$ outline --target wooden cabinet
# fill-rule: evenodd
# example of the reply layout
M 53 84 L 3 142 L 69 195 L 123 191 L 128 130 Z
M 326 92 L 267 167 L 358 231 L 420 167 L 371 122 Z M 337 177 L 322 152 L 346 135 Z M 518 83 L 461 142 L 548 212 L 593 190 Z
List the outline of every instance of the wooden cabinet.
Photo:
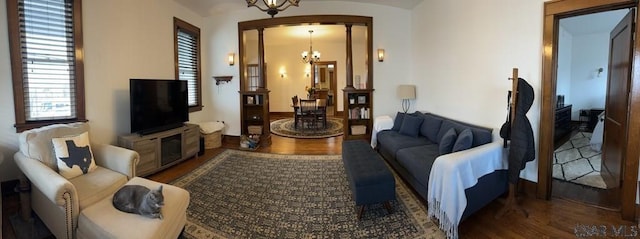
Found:
M 344 112 L 343 116 L 344 128 L 344 140 L 357 139 L 362 139 L 369 140 L 371 137 L 371 132 L 373 124 L 373 89 L 344 89 Z
M 192 124 L 185 124 L 185 126 L 165 131 L 147 135 L 131 134 L 120 136 L 118 138 L 118 145 L 138 152 L 140 156 L 140 160 L 136 167 L 136 176 L 145 176 L 171 166 L 181 161 L 194 156 L 199 152 L 199 143 L 200 133 L 198 125 Z
M 261 131 L 260 144 L 265 145 L 270 145 L 270 129 L 269 106 L 269 91 L 266 90 L 262 91 L 240 91 L 241 117 L 241 133 L 244 135 L 249 135 L 249 126 L 258 126 L 262 128 Z
M 555 113 L 555 129 L 554 140 L 557 141 L 565 136 L 570 133 L 573 129 L 571 121 L 571 115 L 572 105 L 563 105 L 557 107 Z

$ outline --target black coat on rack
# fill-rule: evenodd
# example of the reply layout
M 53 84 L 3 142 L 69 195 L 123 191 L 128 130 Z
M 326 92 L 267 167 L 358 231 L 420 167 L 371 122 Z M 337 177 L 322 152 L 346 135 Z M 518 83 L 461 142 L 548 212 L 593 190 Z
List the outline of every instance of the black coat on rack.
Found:
M 525 168 L 526 163 L 535 159 L 535 147 L 532 127 L 526 115 L 532 105 L 534 98 L 534 91 L 530 84 L 525 80 L 521 78 L 518 78 L 518 88 L 515 109 L 515 116 L 512 123 L 510 135 L 511 140 L 508 160 L 509 164 L 508 169 L 509 183 L 517 184 L 521 170 Z

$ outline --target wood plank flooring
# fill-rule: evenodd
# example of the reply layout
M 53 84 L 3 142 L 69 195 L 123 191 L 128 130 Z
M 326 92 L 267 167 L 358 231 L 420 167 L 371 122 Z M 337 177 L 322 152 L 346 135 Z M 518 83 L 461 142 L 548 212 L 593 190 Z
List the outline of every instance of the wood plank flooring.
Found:
M 640 231 L 635 223 L 622 220 L 619 212 L 591 206 L 567 200 L 555 198 L 549 201 L 536 199 L 532 196 L 521 196 L 520 204 L 529 212 L 529 218 L 524 218 L 521 214 L 510 213 L 499 219 L 494 218 L 495 214 L 502 206 L 501 202 L 495 201 L 470 217 L 460 225 L 460 238 L 577 238 L 576 233 L 582 237 L 590 236 L 600 238 L 631 236 L 636 232 Z M 342 137 L 338 137 L 323 139 L 298 139 L 286 138 L 272 135 L 272 145 L 268 147 L 259 147 L 258 152 L 285 154 L 340 154 Z M 218 149 L 206 150 L 204 155 L 187 160 L 166 170 L 157 173 L 148 177 L 153 180 L 168 183 L 191 171 L 227 148 L 237 149 L 239 144 L 239 137 L 224 137 L 222 147 Z M 8 221 L 8 215 L 17 212 L 19 203 L 17 195 L 5 195 L 3 202 L 3 238 L 10 239 L 15 238 Z

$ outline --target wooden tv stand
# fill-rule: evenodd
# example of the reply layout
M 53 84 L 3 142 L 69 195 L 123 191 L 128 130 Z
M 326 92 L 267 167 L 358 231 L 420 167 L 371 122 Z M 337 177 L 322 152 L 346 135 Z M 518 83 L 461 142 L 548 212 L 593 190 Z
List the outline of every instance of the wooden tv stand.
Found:
M 140 156 L 140 160 L 136 167 L 136 176 L 145 176 L 159 171 L 172 166 L 184 160 L 194 156 L 199 152 L 199 141 L 200 135 L 199 126 L 194 124 L 186 124 L 181 127 L 147 135 L 132 134 L 124 135 L 118 137 L 118 145 L 138 152 Z

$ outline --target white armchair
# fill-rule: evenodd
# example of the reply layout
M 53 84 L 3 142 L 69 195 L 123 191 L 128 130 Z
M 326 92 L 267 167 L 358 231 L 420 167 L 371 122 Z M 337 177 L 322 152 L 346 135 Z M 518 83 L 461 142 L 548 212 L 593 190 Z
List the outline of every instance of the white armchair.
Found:
M 80 134 L 89 131 L 89 125 L 85 123 L 74 123 L 72 124 L 61 124 L 48 126 L 23 132 L 19 136 L 19 143 L 20 151 L 14 155 L 14 159 L 24 175 L 31 183 L 31 206 L 35 212 L 42 220 L 56 238 L 76 238 L 76 230 L 78 226 L 78 218 L 82 210 L 107 197 L 111 196 L 122 186 L 135 176 L 135 167 L 139 160 L 139 156 L 137 152 L 119 147 L 108 145 L 90 144 L 98 168 L 87 174 L 68 179 L 59 174 L 55 155 L 52 144 L 52 138 L 66 137 Z M 27 205 L 22 205 L 23 209 L 29 210 Z

